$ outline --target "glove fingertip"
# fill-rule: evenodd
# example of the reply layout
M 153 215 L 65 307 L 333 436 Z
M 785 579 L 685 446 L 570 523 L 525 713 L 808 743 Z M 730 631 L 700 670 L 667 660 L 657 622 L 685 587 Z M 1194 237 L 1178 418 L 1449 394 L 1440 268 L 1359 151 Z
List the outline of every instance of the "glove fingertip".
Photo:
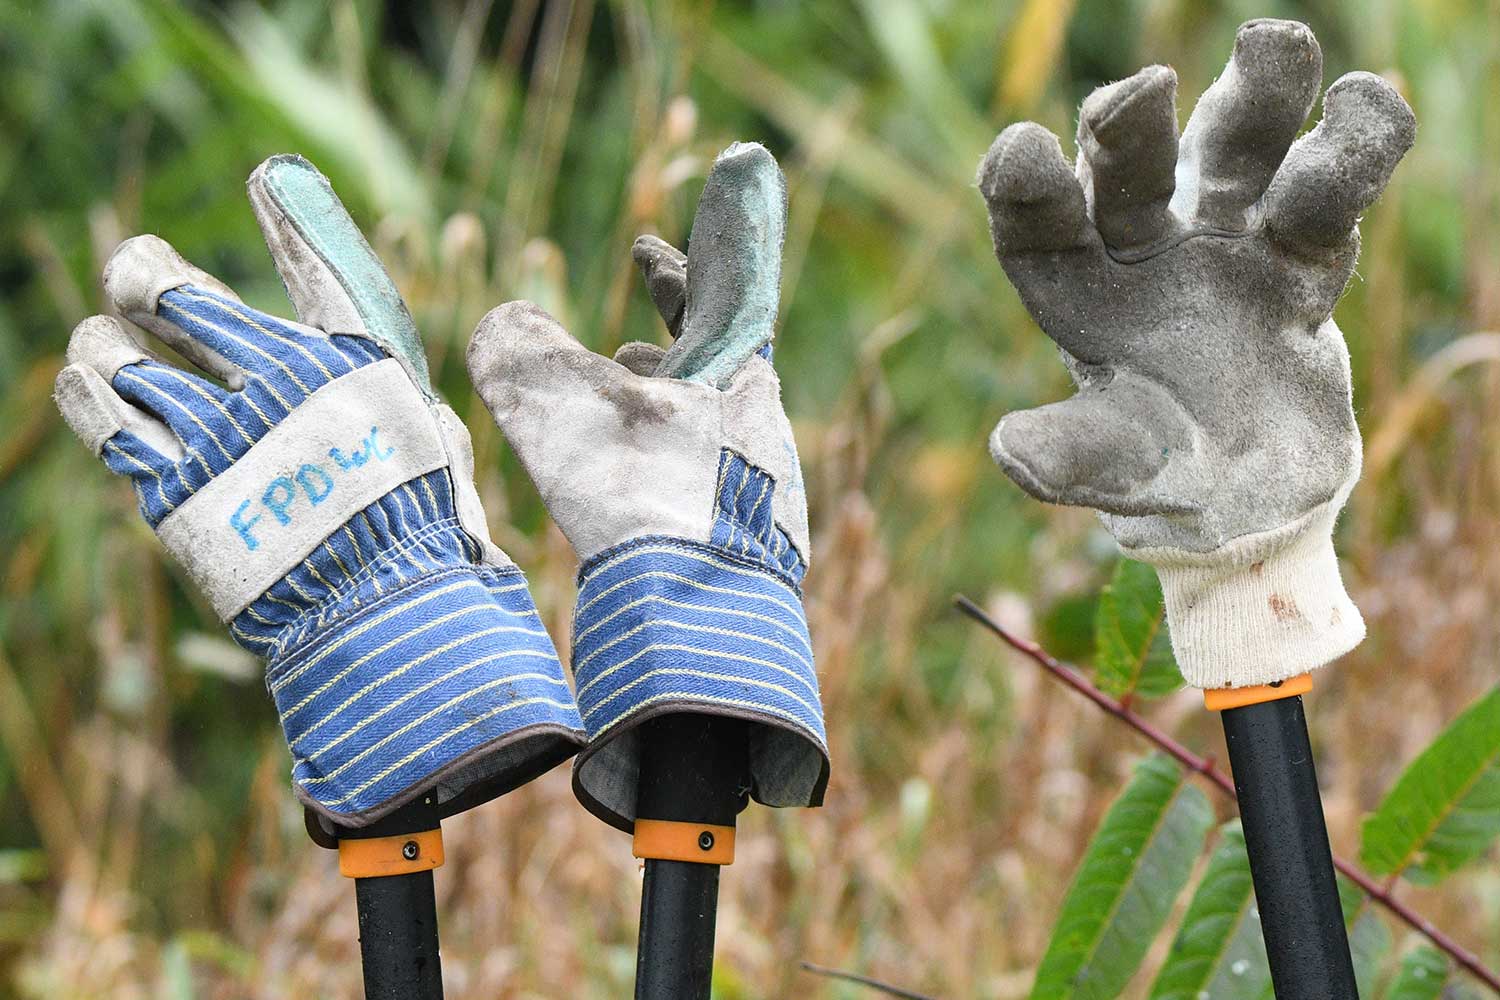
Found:
M 520 299 L 504 303 L 489 310 L 480 320 L 470 338 L 466 351 L 466 365 L 473 380 L 478 384 L 481 378 L 487 379 L 494 370 L 500 366 L 507 340 L 514 335 L 514 331 L 528 320 L 529 311 L 542 312 L 535 304 Z
M 991 456 L 1004 473 L 1023 490 L 1032 497 L 1046 503 L 1058 503 L 1062 492 L 1049 482 L 1027 457 L 1033 452 L 1023 430 L 1017 430 L 1015 414 L 1008 414 L 996 426 L 988 441 Z
M 1315 35 L 1306 24 L 1291 20 L 1261 18 L 1245 22 L 1239 27 L 1226 77 L 1233 88 L 1243 93 L 1243 102 L 1266 119 L 1284 119 L 1294 126 L 1302 122 L 1316 100 L 1323 73 L 1323 54 Z M 1256 118 L 1252 115 L 1245 124 L 1253 126 Z
M 1315 63 L 1321 72 L 1322 58 L 1321 47 L 1308 24 L 1294 20 L 1271 18 L 1255 18 L 1238 26 L 1231 59 L 1236 65 L 1247 71 L 1266 71 L 1269 76 L 1283 75 L 1289 64 Z
M 632 244 L 632 258 L 649 279 L 651 270 L 662 265 L 686 267 L 687 255 L 667 241 L 656 235 L 647 233 L 638 236 Z
M 466 352 L 466 365 L 473 383 L 483 397 L 494 406 L 492 399 L 502 386 L 524 379 L 537 364 L 558 356 L 579 354 L 592 358 L 598 357 L 573 338 L 556 319 L 535 303 L 525 300 L 514 300 L 491 309 L 481 320 L 470 339 Z
M 86 366 L 98 373 L 107 383 L 121 368 L 152 357 L 138 341 L 113 317 L 96 315 L 84 319 L 75 327 L 69 339 L 66 355 L 69 364 Z
M 1084 227 L 1087 220 L 1084 193 L 1056 135 L 1034 121 L 1011 124 L 999 134 L 981 162 L 976 182 L 988 206 L 992 239 L 998 257 L 1031 250 L 1058 250 L 1080 245 L 1084 239 Z
M 1354 71 L 1342 76 L 1330 86 L 1325 96 L 1325 118 L 1335 121 L 1343 128 L 1360 130 L 1373 142 L 1386 147 L 1397 160 L 1414 144 L 1417 127 L 1415 114 L 1409 104 L 1392 83 L 1377 74 L 1366 71 Z
M 136 322 L 148 320 L 156 314 L 158 302 L 162 294 L 185 285 L 194 285 L 237 302 L 239 298 L 229 287 L 189 262 L 165 240 L 153 234 L 143 234 L 125 240 L 114 251 L 104 269 L 104 288 L 109 299 L 122 314 Z
M 54 401 L 65 421 L 76 436 L 97 456 L 107 440 L 125 428 L 111 400 L 113 392 L 100 374 L 87 364 L 73 363 L 63 368 L 56 377 L 54 383 Z
M 687 256 L 671 244 L 654 235 L 645 234 L 638 237 L 632 247 L 632 257 L 642 274 L 652 301 L 674 340 L 680 335 L 686 300 L 687 278 Z
M 1126 79 L 1098 88 L 1086 98 L 1080 110 L 1080 134 L 1090 133 L 1100 141 L 1113 142 L 1129 139 L 1139 127 L 1155 128 L 1157 119 L 1166 116 L 1175 139 L 1175 121 L 1174 112 L 1178 79 L 1176 73 L 1171 67 L 1159 64 L 1146 67 Z
M 514 338 L 529 334 L 533 336 L 546 335 L 554 330 L 562 332 L 561 324 L 542 307 L 528 300 L 513 300 L 501 304 L 488 311 L 481 319 L 470 342 L 469 351 L 487 350 L 488 346 L 503 339 Z
M 785 194 L 784 178 L 776 159 L 762 143 L 751 141 L 735 141 L 719 153 L 710 171 L 710 182 L 725 183 L 741 186 L 764 184 L 781 191 L 784 202 Z
M 1041 200 L 1054 193 L 1059 166 L 1064 173 L 1071 174 L 1058 137 L 1045 127 L 1035 122 L 1024 121 L 1011 124 L 1000 132 L 981 161 L 976 180 L 977 185 L 987 201 L 1032 202 Z

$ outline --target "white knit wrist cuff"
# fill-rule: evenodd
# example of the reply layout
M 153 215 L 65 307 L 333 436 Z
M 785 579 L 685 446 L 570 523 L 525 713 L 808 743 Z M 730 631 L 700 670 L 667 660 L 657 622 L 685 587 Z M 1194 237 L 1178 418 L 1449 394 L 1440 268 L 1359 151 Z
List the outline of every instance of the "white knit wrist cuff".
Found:
M 1323 666 L 1357 646 L 1366 633 L 1363 619 L 1344 589 L 1332 541 L 1332 527 L 1343 501 L 1342 496 L 1283 528 L 1240 538 L 1204 556 L 1171 550 L 1127 550 L 1126 555 L 1155 564 L 1162 585 L 1172 645 L 1180 669 L 1188 685 L 1204 689 L 1252 686 L 1277 682 Z

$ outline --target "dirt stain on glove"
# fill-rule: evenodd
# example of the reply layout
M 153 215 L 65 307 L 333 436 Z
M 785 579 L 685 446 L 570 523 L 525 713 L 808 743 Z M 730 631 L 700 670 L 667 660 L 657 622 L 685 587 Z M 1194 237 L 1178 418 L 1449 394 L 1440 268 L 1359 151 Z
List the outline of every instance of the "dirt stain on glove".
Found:
M 1301 621 L 1304 617 L 1293 599 L 1272 592 L 1268 598 L 1268 604 L 1273 614 L 1279 622 L 1289 623 Z

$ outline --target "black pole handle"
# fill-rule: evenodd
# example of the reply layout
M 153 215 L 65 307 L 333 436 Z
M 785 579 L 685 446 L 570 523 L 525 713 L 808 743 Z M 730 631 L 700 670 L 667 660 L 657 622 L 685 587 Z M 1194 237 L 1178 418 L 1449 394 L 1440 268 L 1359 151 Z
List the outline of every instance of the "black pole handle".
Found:
M 368 1000 L 442 1000 L 443 993 L 432 870 L 410 874 L 356 879 L 356 894 L 365 995 Z
M 1274 990 L 1278 1000 L 1359 1000 L 1301 696 L 1226 709 L 1221 713 Z
M 361 954 L 366 1000 L 442 1000 L 443 992 L 433 875 L 431 869 L 400 875 L 354 878 Z M 423 796 L 368 827 L 337 830 L 339 839 L 363 839 L 421 833 L 439 828 L 439 820 L 433 796 Z
M 637 812 L 639 818 L 731 826 L 748 801 L 749 779 L 747 724 L 740 720 L 697 714 L 672 714 L 651 719 L 641 725 Z M 710 997 L 720 865 L 648 858 L 644 870 L 635 995 L 638 1000 L 706 1000 Z

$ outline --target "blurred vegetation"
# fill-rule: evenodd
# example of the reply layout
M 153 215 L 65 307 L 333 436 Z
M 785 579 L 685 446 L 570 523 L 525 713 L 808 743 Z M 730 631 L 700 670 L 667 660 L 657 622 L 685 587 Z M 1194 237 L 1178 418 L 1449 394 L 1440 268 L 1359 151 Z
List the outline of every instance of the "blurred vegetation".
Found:
M 574 560 L 465 382 L 461 349 L 480 314 L 506 298 L 537 299 L 597 350 L 661 335 L 627 251 L 640 230 L 682 240 L 711 156 L 734 138 L 765 141 L 787 171 L 791 204 L 778 362 L 807 470 L 816 555 L 807 585 L 836 765 L 827 808 L 812 812 L 750 811 L 721 905 L 718 992 L 723 997 L 860 995 L 797 970 L 804 957 L 952 998 L 1025 996 L 1082 848 L 1141 751 L 948 609 L 959 589 L 1066 657 L 1090 655 L 1096 594 L 1115 557 L 1090 515 L 1031 503 L 989 464 L 983 439 L 1003 412 L 1065 395 L 1066 376 L 993 262 L 972 171 L 1001 125 L 1028 116 L 1067 136 L 1087 90 L 1157 61 L 1179 70 L 1183 113 L 1223 65 L 1238 22 L 1267 14 L 1309 21 L 1325 48 L 1325 80 L 1364 67 L 1396 80 L 1422 122 L 1418 143 L 1364 223 L 1364 259 L 1337 316 L 1350 342 L 1368 460 L 1340 537 L 1352 592 L 1370 620 L 1368 643 L 1322 679 L 1310 702 L 1331 831 L 1339 853 L 1357 854 L 1359 820 L 1450 718 L 1493 685 L 1500 627 L 1500 151 L 1500 5 L 1493 0 L 1199 2 L 1195 0 L 773 0 L 722 4 L 635 0 L 173 4 L 160 0 L 40 0 L 0 6 L 0 660 L 0 989 L 28 997 L 352 997 L 359 979 L 352 900 L 329 855 L 308 845 L 286 783 L 286 754 L 255 663 L 233 646 L 134 513 L 131 494 L 70 437 L 48 399 L 69 329 L 102 303 L 100 267 L 121 238 L 155 231 L 262 309 L 287 310 L 243 196 L 243 178 L 268 154 L 301 151 L 327 172 L 388 263 L 428 340 L 436 379 L 475 432 L 480 479 L 498 541 L 527 568 L 554 636 L 566 636 Z M 438 875 L 449 996 L 614 997 L 629 991 L 639 879 L 624 840 L 575 807 L 562 770 L 445 826 L 450 862 Z M 1493 965 L 1500 957 L 1500 869 L 1491 851 L 1440 888 L 1402 892 Z M 1217 724 L 1188 692 L 1152 705 L 1153 718 L 1203 750 L 1218 750 Z

